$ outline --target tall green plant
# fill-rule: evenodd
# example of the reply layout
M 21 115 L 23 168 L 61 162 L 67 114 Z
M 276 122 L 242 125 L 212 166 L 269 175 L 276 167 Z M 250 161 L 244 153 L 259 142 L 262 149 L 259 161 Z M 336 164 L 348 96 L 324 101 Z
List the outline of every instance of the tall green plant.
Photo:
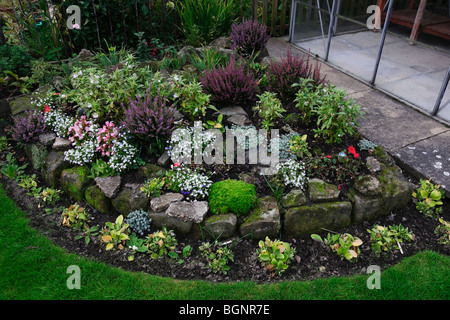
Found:
M 208 44 L 213 40 L 221 36 L 228 35 L 232 24 L 235 20 L 234 4 L 234 0 L 187 0 L 179 2 L 178 12 L 180 12 L 180 16 L 182 27 L 181 29 L 185 36 L 188 43 L 189 44 L 196 46 Z

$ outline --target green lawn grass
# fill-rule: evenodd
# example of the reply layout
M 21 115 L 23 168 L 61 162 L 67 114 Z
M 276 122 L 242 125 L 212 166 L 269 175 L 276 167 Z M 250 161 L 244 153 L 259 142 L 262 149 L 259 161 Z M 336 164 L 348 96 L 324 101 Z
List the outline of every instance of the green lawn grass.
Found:
M 412 257 L 404 259 L 400 264 L 382 271 L 381 280 L 381 289 L 369 290 L 366 285 L 368 275 L 340 278 L 320 279 L 312 281 L 283 282 L 269 285 L 259 285 L 252 282 L 228 283 L 215 284 L 204 281 L 182 281 L 136 272 L 129 272 L 72 254 L 54 245 L 51 241 L 29 226 L 25 213 L 19 210 L 11 199 L 6 196 L 4 188 L 0 186 L 0 299 L 7 300 L 95 300 L 131 299 L 194 300 L 251 300 L 255 299 L 272 300 L 313 299 L 362 299 L 366 300 L 399 299 L 448 299 L 450 290 L 450 258 L 431 251 L 422 252 Z M 81 288 L 69 290 L 66 285 L 69 275 L 66 269 L 71 265 L 77 265 L 81 271 Z

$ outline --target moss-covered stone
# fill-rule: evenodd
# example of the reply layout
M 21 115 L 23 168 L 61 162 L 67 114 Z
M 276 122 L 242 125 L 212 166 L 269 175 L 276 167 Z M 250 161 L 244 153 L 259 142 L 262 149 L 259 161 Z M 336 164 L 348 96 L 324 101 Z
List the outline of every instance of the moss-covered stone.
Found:
M 158 166 L 150 163 L 147 163 L 141 167 L 137 170 L 137 176 L 141 178 L 150 179 L 151 179 L 164 176 L 166 170 L 165 169 Z
M 130 213 L 136 210 L 147 210 L 149 206 L 150 199 L 140 190 L 140 185 L 130 184 L 132 185 L 127 185 L 120 191 L 116 197 L 112 199 L 112 204 L 115 209 L 121 214 L 125 217 Z
M 297 207 L 302 205 L 306 203 L 306 196 L 304 192 L 300 189 L 293 189 L 287 194 L 282 198 L 281 203 L 282 207 L 285 208 Z
M 98 211 L 105 214 L 110 212 L 111 206 L 111 202 L 109 198 L 105 196 L 97 185 L 93 184 L 87 188 L 85 192 L 85 196 L 86 202 Z
M 27 157 L 30 161 L 34 170 L 40 170 L 42 167 L 48 154 L 47 148 L 43 145 L 40 143 L 35 143 L 31 144 L 26 144 L 24 148 L 25 154 L 26 152 Z
M 63 189 L 69 196 L 78 201 L 84 201 L 85 191 L 88 186 L 93 181 L 86 176 L 89 174 L 89 168 L 85 166 L 79 166 L 72 168 L 68 169 L 64 169 L 61 173 L 61 184 Z
M 50 151 L 46 158 L 44 162 L 41 170 L 43 179 L 50 187 L 55 187 L 59 184 L 62 171 L 68 167 L 70 163 L 64 160 L 64 153 L 55 151 Z
M 10 101 L 9 103 L 12 116 L 22 115 L 26 111 L 32 111 L 36 110 L 34 106 L 32 105 L 30 95 L 24 95 L 26 96 L 21 96 L 16 98 L 16 99 Z
M 264 239 L 267 236 L 272 238 L 279 236 L 280 222 L 280 214 L 278 204 L 275 198 L 270 196 L 265 196 L 267 197 L 260 198 L 257 205 L 253 211 L 249 216 L 240 226 L 240 234 L 243 236 L 247 235 L 251 235 L 254 240 Z
M 328 201 L 334 201 L 338 200 L 340 192 L 337 186 L 327 183 L 322 180 L 318 179 L 310 179 L 308 182 L 308 193 L 310 200 L 315 202 Z
M 219 215 L 215 215 L 208 218 L 201 224 L 203 235 L 206 239 L 217 239 L 215 238 L 225 239 L 233 237 L 235 233 L 237 225 L 237 219 L 236 215 L 232 214 L 221 214 Z
M 289 209 L 286 211 L 284 225 L 284 234 L 288 237 L 298 237 L 315 233 L 321 232 L 323 228 L 334 230 L 339 230 L 351 224 L 352 204 L 347 201 L 342 202 L 333 202 L 321 203 L 310 206 L 303 206 Z

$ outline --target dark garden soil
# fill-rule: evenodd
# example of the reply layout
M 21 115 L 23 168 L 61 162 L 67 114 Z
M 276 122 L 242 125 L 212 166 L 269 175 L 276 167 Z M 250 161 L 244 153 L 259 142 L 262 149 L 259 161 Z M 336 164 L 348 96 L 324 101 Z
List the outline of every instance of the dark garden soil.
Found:
M 129 262 L 127 258 L 131 252 L 127 250 L 106 251 L 104 246 L 94 236 L 88 246 L 83 239 L 75 240 L 78 233 L 69 228 L 61 226 L 61 209 L 48 215 L 43 208 L 39 208 L 36 199 L 28 195 L 16 182 L 3 176 L 0 180 L 8 194 L 27 215 L 30 220 L 30 225 L 52 241 L 56 245 L 72 253 L 106 263 L 125 270 L 146 272 L 150 274 L 178 279 L 206 280 L 216 282 L 235 282 L 249 280 L 259 283 L 293 280 L 309 280 L 334 276 L 345 276 L 365 273 L 366 268 L 371 265 L 378 265 L 383 270 L 420 251 L 431 250 L 450 256 L 450 248 L 440 244 L 434 231 L 439 223 L 419 213 L 411 200 L 408 206 L 376 220 L 333 231 L 343 233 L 347 232 L 361 239 L 363 243 L 358 261 L 354 262 L 343 261 L 331 249 L 307 236 L 294 239 L 282 239 L 289 242 L 296 250 L 296 258 L 282 276 L 274 276 L 258 262 L 256 252 L 258 246 L 257 242 L 247 238 L 234 238 L 233 250 L 235 257 L 234 262 L 230 263 L 230 271 L 225 275 L 212 273 L 207 267 L 207 263 L 197 250 L 203 241 L 177 237 L 179 255 L 186 244 L 194 248 L 191 255 L 181 264 L 168 257 L 153 260 L 146 254 L 135 254 L 135 261 Z M 369 245 L 369 236 L 366 230 L 371 228 L 375 224 L 384 225 L 401 224 L 415 234 L 415 241 L 402 244 L 403 254 L 399 250 L 377 257 L 372 254 Z M 86 205 L 87 211 L 91 211 L 93 219 L 90 225 L 104 226 L 104 222 L 116 220 L 117 213 L 101 214 L 95 212 Z M 442 216 L 446 221 L 450 220 L 450 201 L 445 199 Z M 63 195 L 61 202 L 54 207 L 67 206 L 72 201 Z M 417 179 L 410 178 L 413 183 Z M 325 230 L 322 236 L 327 236 Z

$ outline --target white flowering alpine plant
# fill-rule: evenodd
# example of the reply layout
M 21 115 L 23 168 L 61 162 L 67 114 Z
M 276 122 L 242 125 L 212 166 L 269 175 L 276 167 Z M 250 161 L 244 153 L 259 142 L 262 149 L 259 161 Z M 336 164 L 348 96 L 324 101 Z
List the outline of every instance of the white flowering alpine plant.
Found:
M 45 125 L 56 133 L 58 137 L 63 137 L 61 138 L 67 137 L 69 128 L 75 124 L 75 118 L 69 116 L 58 110 L 53 110 L 44 113 L 44 117 Z
M 308 180 L 306 175 L 306 171 L 303 163 L 297 161 L 290 159 L 285 162 L 277 164 L 277 168 L 278 174 L 280 174 L 286 186 L 293 186 L 299 188 L 304 188 Z
M 172 172 L 171 176 L 173 184 L 177 186 L 182 194 L 186 196 L 186 200 L 190 201 L 194 201 L 207 198 L 209 193 L 209 189 L 213 182 L 205 175 L 199 172 L 192 170 L 189 168 L 182 165 L 177 167 L 172 166 Z
M 94 139 L 84 141 L 83 145 L 78 145 L 71 149 L 64 152 L 65 160 L 73 164 L 81 165 L 88 164 L 94 162 L 96 154 L 97 144 Z
M 138 149 L 123 138 L 119 140 L 115 140 L 111 148 L 111 155 L 108 162 L 109 166 L 117 172 L 121 172 L 133 166 L 137 163 L 136 158 L 138 154 Z

